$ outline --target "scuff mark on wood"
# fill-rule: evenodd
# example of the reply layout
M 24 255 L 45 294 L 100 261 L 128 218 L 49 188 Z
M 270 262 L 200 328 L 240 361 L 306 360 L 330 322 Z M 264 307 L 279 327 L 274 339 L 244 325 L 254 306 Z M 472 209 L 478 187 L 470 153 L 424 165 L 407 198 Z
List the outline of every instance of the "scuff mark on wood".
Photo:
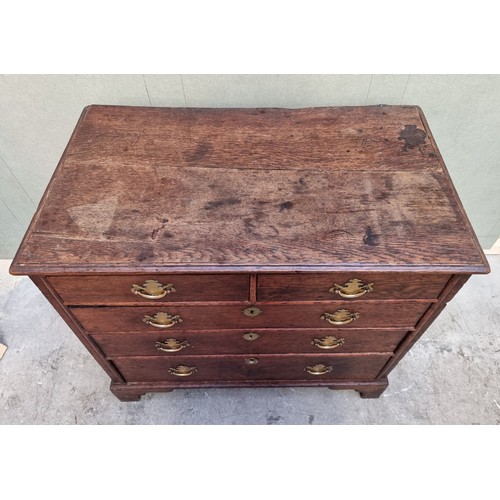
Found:
M 161 226 L 152 230 L 151 237 L 152 240 L 155 240 L 157 236 L 159 231 L 163 230 L 168 222 L 168 219 L 163 217 Z
M 227 198 L 223 199 L 212 201 L 207 202 L 204 207 L 205 210 L 210 210 L 220 208 L 222 207 L 236 205 L 241 204 L 241 200 L 240 200 L 236 198 Z
M 84 204 L 68 208 L 67 211 L 72 220 L 82 232 L 92 235 L 99 236 L 103 235 L 112 225 L 118 202 L 118 196 L 114 196 L 92 203 Z
M 336 229 L 329 231 L 328 234 L 332 234 L 336 233 L 347 234 L 351 236 L 353 236 L 354 235 L 350 232 L 346 230 L 341 230 Z
M 209 143 L 203 142 L 199 144 L 198 144 L 195 150 L 191 152 L 187 155 L 187 160 L 190 162 L 194 162 L 198 161 L 202 159 L 212 150 L 212 147 Z
M 146 247 L 148 248 L 144 248 L 137 256 L 137 260 L 140 262 L 142 262 L 146 260 L 151 259 L 154 257 L 154 253 L 152 248 L 150 247 Z
M 279 207 L 279 212 L 283 212 L 284 210 L 288 210 L 292 208 L 294 204 L 290 201 L 286 201 L 279 204 L 278 209 Z
M 306 192 L 310 189 L 309 188 L 306 181 L 304 177 L 300 177 L 298 181 L 294 183 L 293 192 L 296 194 L 301 194 Z

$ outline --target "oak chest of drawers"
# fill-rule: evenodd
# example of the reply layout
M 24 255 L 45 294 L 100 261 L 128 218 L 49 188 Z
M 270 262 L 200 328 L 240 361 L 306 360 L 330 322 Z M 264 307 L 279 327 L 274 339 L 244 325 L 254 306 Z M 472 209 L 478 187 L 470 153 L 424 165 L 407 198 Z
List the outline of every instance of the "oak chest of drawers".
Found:
M 338 389 L 356 389 L 363 397 L 378 397 L 387 386 L 387 376 L 472 273 L 488 273 L 488 265 L 456 193 L 421 110 L 413 105 L 300 109 L 204 109 L 91 106 L 84 110 L 10 269 L 13 274 L 28 274 L 111 378 L 111 391 L 123 401 L 138 399 L 143 393 L 195 387 L 322 386 Z

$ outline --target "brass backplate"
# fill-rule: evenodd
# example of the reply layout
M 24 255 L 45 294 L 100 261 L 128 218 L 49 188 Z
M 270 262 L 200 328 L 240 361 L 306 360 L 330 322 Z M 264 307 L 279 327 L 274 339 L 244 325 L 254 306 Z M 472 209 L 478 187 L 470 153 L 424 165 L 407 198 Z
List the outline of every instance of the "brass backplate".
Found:
M 354 278 L 348 281 L 342 285 L 334 284 L 332 288 L 328 289 L 330 293 L 335 293 L 345 298 L 355 298 L 360 297 L 366 293 L 373 291 L 374 284 L 372 283 L 364 284 L 360 279 Z
M 145 298 L 154 299 L 163 298 L 167 293 L 171 293 L 176 291 L 175 287 L 171 283 L 164 285 L 156 280 L 146 280 L 142 286 L 141 285 L 133 284 L 131 290 L 133 294 L 139 295 Z

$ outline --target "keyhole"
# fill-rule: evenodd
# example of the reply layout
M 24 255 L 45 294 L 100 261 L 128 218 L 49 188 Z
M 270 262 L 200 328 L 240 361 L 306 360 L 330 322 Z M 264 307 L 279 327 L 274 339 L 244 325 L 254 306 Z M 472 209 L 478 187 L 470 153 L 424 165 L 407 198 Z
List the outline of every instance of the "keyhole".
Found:
M 252 341 L 256 340 L 260 337 L 257 333 L 251 332 L 248 333 L 243 335 L 243 338 L 248 341 Z
M 243 314 L 249 317 L 253 317 L 258 316 L 262 312 L 259 308 L 255 307 L 248 307 L 250 308 L 246 308 L 243 312 Z

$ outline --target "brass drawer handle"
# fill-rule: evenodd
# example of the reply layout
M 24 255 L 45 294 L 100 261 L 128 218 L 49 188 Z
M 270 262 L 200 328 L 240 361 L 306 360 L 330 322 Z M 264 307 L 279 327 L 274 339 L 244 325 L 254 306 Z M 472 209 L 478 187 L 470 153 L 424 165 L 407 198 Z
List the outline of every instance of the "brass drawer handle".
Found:
M 332 313 L 326 312 L 319 318 L 329 322 L 330 324 L 339 326 L 348 324 L 355 320 L 359 318 L 359 312 L 351 312 L 346 309 L 340 309 Z
M 369 292 L 373 291 L 374 283 L 364 284 L 360 279 L 354 278 L 348 281 L 342 285 L 334 284 L 332 288 L 328 289 L 330 293 L 335 293 L 339 295 L 344 298 L 356 298 L 360 297 Z
M 162 342 L 158 340 L 155 344 L 155 347 L 159 350 L 165 352 L 177 352 L 191 345 L 186 341 L 180 341 L 173 338 L 169 338 Z
M 251 358 L 247 358 L 245 359 L 245 363 L 248 365 L 254 365 L 258 364 L 259 360 L 257 358 L 253 357 Z
M 345 339 L 343 338 L 338 339 L 333 336 L 327 336 L 322 339 L 315 339 L 310 343 L 321 349 L 334 349 L 341 346 L 345 343 Z
M 182 318 L 178 315 L 173 315 L 163 312 L 159 312 L 152 316 L 145 315 L 143 319 L 145 323 L 157 328 L 161 328 L 162 329 L 171 327 L 178 323 L 182 322 Z
M 312 375 L 323 375 L 328 373 L 332 371 L 334 367 L 330 366 L 326 366 L 323 364 L 316 364 L 318 365 L 310 366 L 306 366 L 303 370 Z
M 184 365 L 180 365 L 174 368 L 169 368 L 168 372 L 173 375 L 181 377 L 185 377 L 190 376 L 197 372 L 199 370 L 195 367 L 189 367 Z
M 165 285 L 156 280 L 146 280 L 142 286 L 135 284 L 132 285 L 131 292 L 144 298 L 149 299 L 159 299 L 164 297 L 168 293 L 172 293 L 176 291 L 174 285 L 170 283 Z

